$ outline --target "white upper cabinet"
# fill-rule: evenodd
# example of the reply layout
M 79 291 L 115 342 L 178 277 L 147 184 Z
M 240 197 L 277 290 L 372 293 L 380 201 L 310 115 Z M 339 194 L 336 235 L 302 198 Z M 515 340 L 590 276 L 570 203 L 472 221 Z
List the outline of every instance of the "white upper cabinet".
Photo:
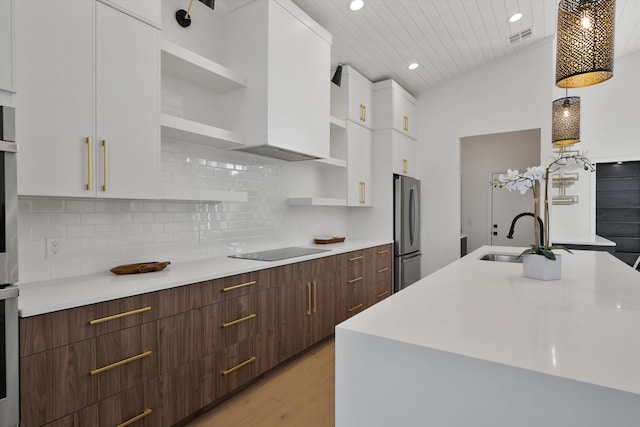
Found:
M 347 139 L 347 206 L 356 206 L 367 207 L 373 205 L 372 195 L 373 173 L 372 169 L 373 155 L 373 131 L 361 125 L 351 121 L 347 121 L 346 135 Z
M 16 26 L 17 124 L 19 138 L 18 193 L 24 195 L 75 197 L 157 198 L 159 194 L 160 137 L 159 114 L 159 31 L 102 3 L 70 0 L 66 1 L 19 1 L 16 5 Z
M 374 111 L 373 88 L 372 83 L 354 69 L 347 65 L 343 65 L 342 74 L 341 87 L 331 83 L 331 112 L 333 116 L 343 120 L 350 120 L 370 129 L 374 129 Z
M 13 16 L 14 0 L 2 0 L 0 3 L 0 91 L 10 92 L 14 92 L 13 71 L 13 33 L 14 29 L 13 24 Z
M 388 149 L 380 151 L 385 155 L 379 160 L 387 164 L 391 160 L 392 173 L 409 176 L 416 176 L 417 168 L 416 154 L 417 150 L 416 144 L 416 140 L 395 129 L 389 129 L 375 130 L 375 140 L 376 148 L 383 145 L 390 146 L 391 157 L 389 160 Z M 378 163 L 376 167 L 380 166 Z
M 374 121 L 376 130 L 383 129 L 392 128 L 416 140 L 416 129 L 417 103 L 415 98 L 393 80 L 386 80 L 373 84 L 374 100 L 376 107 Z
M 256 0 L 230 12 L 225 19 L 225 34 L 228 41 L 226 62 L 234 69 L 247 77 L 247 89 L 233 128 L 242 134 L 247 146 L 242 150 L 293 160 L 330 157 L 329 139 L 330 93 L 329 87 L 331 36 L 292 2 L 288 0 Z
M 102 2 L 125 12 L 139 19 L 154 25 L 160 26 L 161 21 L 160 14 L 161 9 L 160 0 L 99 0 Z

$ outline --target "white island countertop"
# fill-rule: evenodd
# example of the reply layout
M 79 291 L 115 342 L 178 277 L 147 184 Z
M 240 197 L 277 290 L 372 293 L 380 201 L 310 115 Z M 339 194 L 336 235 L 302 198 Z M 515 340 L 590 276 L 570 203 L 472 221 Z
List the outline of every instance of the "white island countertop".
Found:
M 336 423 L 338 427 L 351 425 L 368 407 L 373 417 L 357 421 L 369 426 L 397 425 L 500 426 L 506 425 L 613 426 L 640 425 L 640 274 L 608 253 L 601 251 L 575 251 L 573 255 L 562 252 L 562 280 L 545 282 L 523 277 L 521 264 L 479 260 L 486 253 L 520 253 L 518 248 L 484 246 L 337 326 L 336 331 Z M 370 410 L 379 407 L 391 411 L 389 418 L 380 411 Z M 358 383 L 367 383 L 361 390 Z
M 287 245 L 328 250 L 329 251 L 271 262 L 221 257 L 171 263 L 164 271 L 140 274 L 116 275 L 108 271 L 103 273 L 52 280 L 19 284 L 20 294 L 18 300 L 20 317 L 27 317 L 81 306 L 200 282 L 314 259 L 391 243 L 393 241 L 377 240 L 354 240 L 341 243 L 327 244 Z

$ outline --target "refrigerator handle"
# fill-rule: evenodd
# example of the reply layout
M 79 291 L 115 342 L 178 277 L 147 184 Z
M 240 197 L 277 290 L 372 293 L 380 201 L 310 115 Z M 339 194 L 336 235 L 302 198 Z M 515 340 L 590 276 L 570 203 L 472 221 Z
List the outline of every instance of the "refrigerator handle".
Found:
M 417 216 L 415 210 L 417 205 L 415 200 L 416 194 L 415 188 L 416 187 L 412 186 L 409 191 L 409 230 L 410 244 L 413 246 L 415 242 L 415 236 L 414 236 L 416 225 L 415 220 L 416 222 Z

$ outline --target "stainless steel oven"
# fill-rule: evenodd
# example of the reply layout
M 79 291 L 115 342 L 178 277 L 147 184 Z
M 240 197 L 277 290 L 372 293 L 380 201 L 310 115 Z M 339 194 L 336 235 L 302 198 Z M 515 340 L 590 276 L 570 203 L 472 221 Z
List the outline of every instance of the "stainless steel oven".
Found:
M 18 288 L 14 285 L 18 280 L 17 206 L 17 181 L 16 158 L 17 147 L 15 141 L 15 112 L 13 108 L 0 106 L 0 427 L 12 427 L 18 425 L 19 415 L 18 308 Z
M 18 425 L 19 417 L 19 389 L 18 312 L 18 288 L 15 286 L 7 286 L 0 289 L 0 427 L 12 427 Z

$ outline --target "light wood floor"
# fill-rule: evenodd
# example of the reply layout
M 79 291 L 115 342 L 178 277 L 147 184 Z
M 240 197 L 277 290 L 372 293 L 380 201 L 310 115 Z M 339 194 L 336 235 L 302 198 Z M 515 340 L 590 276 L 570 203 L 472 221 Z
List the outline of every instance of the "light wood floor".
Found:
M 335 344 L 332 338 L 296 360 L 276 369 L 255 384 L 190 423 L 187 427 L 259 427 L 286 426 L 329 427 L 334 426 L 335 408 L 334 404 L 335 382 L 334 374 L 335 356 Z

